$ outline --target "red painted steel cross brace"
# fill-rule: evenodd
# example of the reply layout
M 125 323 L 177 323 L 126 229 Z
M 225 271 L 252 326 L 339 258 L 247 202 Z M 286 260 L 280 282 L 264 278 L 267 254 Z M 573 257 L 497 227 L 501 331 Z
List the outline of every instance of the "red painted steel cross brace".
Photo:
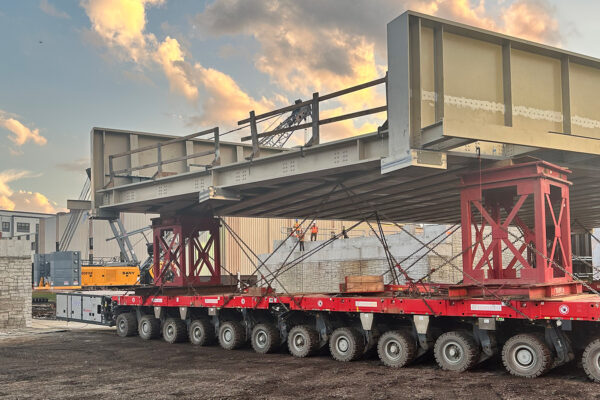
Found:
M 569 275 L 572 271 L 570 240 L 563 239 L 570 238 L 569 185 L 567 178 L 568 170 L 545 162 L 539 161 L 480 171 L 462 176 L 461 201 L 461 214 L 464 284 L 473 284 L 477 281 L 487 284 L 503 285 L 510 284 L 542 285 L 566 283 L 573 281 Z M 524 234 L 524 242 L 518 249 L 508 238 L 510 226 L 518 227 Z M 512 258 L 505 268 L 503 262 L 503 244 L 510 250 Z M 493 239 L 487 246 L 484 242 L 484 229 L 491 229 Z M 565 269 L 567 273 L 549 263 L 548 259 L 557 263 Z M 473 214 L 475 209 L 482 216 L 480 224 Z M 556 204 L 560 205 L 556 213 L 554 208 Z M 487 265 L 487 277 L 484 269 Z M 522 255 L 526 249 L 528 254 Z M 478 250 L 482 254 L 478 258 Z
M 179 216 L 168 218 L 158 218 L 153 220 L 154 264 L 153 268 L 155 285 L 160 286 L 170 286 L 189 287 L 205 285 L 216 285 L 221 284 L 221 272 L 220 257 L 219 220 L 211 217 L 206 218 L 191 216 Z M 200 240 L 200 232 L 208 232 L 209 236 L 207 242 L 203 245 Z M 172 237 L 169 242 L 167 237 L 170 233 Z

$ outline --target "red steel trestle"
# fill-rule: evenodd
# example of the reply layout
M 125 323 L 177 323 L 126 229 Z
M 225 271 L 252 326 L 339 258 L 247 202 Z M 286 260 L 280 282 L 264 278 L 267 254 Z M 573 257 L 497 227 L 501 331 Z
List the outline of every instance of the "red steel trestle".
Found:
M 451 289 L 451 296 L 475 295 L 481 290 L 473 288 L 474 283 L 480 282 L 490 287 L 496 286 L 499 294 L 512 295 L 528 295 L 533 298 L 548 297 L 582 292 L 581 284 L 572 280 L 572 268 L 570 234 L 569 189 L 570 183 L 567 179 L 568 170 L 545 162 L 540 161 L 484 170 L 463 176 L 461 192 L 461 218 L 463 257 L 464 285 Z M 518 249 L 509 239 L 509 230 L 516 226 L 524 235 L 523 243 Z M 491 241 L 487 244 L 484 238 L 484 230 L 491 230 Z M 509 257 L 505 259 L 502 248 L 505 244 L 509 252 Z
M 220 224 L 218 219 L 210 217 L 182 216 L 158 218 L 152 220 L 153 234 L 153 253 L 154 263 L 153 267 L 155 286 L 173 286 L 184 287 L 221 284 L 220 240 L 219 231 Z M 201 235 L 205 231 L 208 235 Z M 206 236 L 206 240 L 201 239 Z

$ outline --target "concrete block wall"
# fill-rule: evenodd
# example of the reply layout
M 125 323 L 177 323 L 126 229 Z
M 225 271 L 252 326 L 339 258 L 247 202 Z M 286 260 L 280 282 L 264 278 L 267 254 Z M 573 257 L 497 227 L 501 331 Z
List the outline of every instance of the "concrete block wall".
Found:
M 2 239 L 0 242 L 0 329 L 17 329 L 31 326 L 32 312 L 31 251 L 32 242 L 27 240 L 7 239 Z
M 384 275 L 384 282 L 389 283 L 392 279 L 384 250 L 378 238 L 373 236 L 337 240 L 297 265 L 282 273 L 272 285 L 277 291 L 300 292 L 339 292 L 339 286 L 347 275 Z M 460 252 L 460 232 L 449 235 L 448 227 L 429 225 L 422 228 L 408 224 L 405 228 L 410 234 L 404 232 L 386 236 L 387 243 L 394 257 L 407 271 L 411 278 L 418 279 L 429 273 L 431 268 L 442 264 L 442 257 L 447 259 Z M 274 271 L 281 267 L 296 242 L 289 240 L 277 252 L 272 255 L 260 271 L 264 276 L 269 275 L 267 269 Z M 435 272 L 435 282 L 456 283 L 462 279 L 462 275 L 459 271 L 461 264 L 460 257 L 452 263 L 457 267 L 449 265 L 444 266 Z M 423 245 L 413 238 L 410 233 L 425 243 L 441 235 L 434 243 L 442 242 L 435 250 L 441 256 L 426 255 L 426 250 L 418 249 Z M 313 242 L 307 241 L 305 245 L 305 254 L 320 245 L 322 241 Z M 301 253 L 297 247 L 288 261 L 300 257 Z M 265 260 L 268 255 L 263 255 L 260 259 Z M 274 247 L 279 246 L 279 241 Z
M 339 239 L 292 268 L 282 267 L 285 271 L 271 284 L 277 291 L 300 292 L 339 292 L 339 286 L 347 275 L 384 275 L 384 282 L 389 284 L 392 280 L 384 250 L 379 240 L 375 237 L 358 237 L 360 238 Z M 427 225 L 422 228 L 414 225 L 406 225 L 405 228 L 410 234 L 404 232 L 386 236 L 387 243 L 394 257 L 414 280 L 430 274 L 424 281 L 440 283 L 458 283 L 462 281 L 462 241 L 460 228 L 452 234 L 449 226 Z M 267 260 L 266 267 L 259 270 L 263 275 L 270 276 L 267 270 L 274 271 L 280 268 L 296 242 L 289 240 Z M 420 248 L 440 234 L 440 238 L 433 241 L 432 245 L 441 242 L 432 253 Z M 513 257 L 512 252 L 506 248 L 503 252 L 503 265 L 506 267 Z M 304 253 L 308 253 L 323 241 L 314 242 L 306 241 Z M 287 263 L 302 255 L 297 246 Z M 475 257 L 480 258 L 484 251 L 479 248 Z M 509 228 L 517 236 L 521 236 L 515 228 Z M 491 241 L 491 236 L 485 240 L 487 248 Z M 522 243 L 518 242 L 514 244 L 518 249 Z M 260 259 L 265 260 L 268 255 L 261 255 Z M 489 234 L 489 229 L 484 229 L 484 235 Z M 281 243 L 277 241 L 274 248 Z M 511 242 L 515 241 L 512 235 Z

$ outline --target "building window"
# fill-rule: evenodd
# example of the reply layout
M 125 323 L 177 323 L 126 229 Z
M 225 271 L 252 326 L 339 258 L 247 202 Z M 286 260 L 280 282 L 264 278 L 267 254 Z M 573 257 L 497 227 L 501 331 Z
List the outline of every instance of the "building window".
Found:
M 30 224 L 28 223 L 17 223 L 17 232 L 22 233 L 29 233 L 30 229 Z
M 2 232 L 10 232 L 10 222 L 2 222 Z

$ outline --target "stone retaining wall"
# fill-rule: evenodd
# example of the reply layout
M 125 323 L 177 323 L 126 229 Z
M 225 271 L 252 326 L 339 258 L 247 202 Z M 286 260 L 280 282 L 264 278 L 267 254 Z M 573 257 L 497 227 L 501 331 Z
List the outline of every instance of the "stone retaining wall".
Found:
M 31 248 L 31 241 L 12 239 L 2 239 L 0 242 L 0 329 L 17 329 L 31 326 L 32 315 Z

